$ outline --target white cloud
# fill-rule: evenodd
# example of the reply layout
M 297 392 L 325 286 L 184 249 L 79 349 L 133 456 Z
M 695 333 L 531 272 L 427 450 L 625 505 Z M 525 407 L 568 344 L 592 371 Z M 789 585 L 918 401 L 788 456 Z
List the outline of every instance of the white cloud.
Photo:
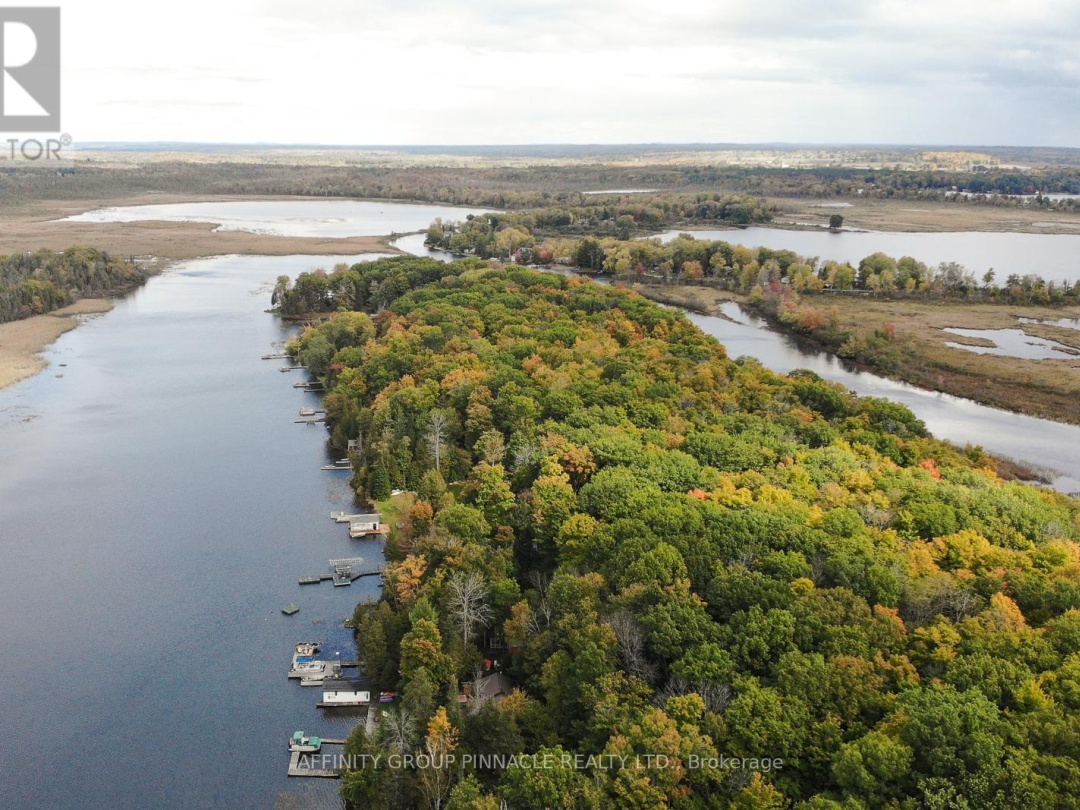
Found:
M 542 0 L 423 3 L 413 0 L 187 0 L 182 4 L 149 4 L 132 0 L 61 1 L 64 27 L 64 126 L 78 140 L 172 140 L 352 143 L 468 143 L 708 141 L 1073 144 L 1080 124 L 1077 90 L 1080 73 L 1080 4 L 1066 0 L 730 0 L 689 0 L 675 4 L 641 0 Z

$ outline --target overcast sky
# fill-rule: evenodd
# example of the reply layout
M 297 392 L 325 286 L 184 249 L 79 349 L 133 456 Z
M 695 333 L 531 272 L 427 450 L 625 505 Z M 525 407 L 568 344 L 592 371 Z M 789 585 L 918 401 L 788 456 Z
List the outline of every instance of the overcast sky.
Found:
M 1071 0 L 480 0 L 425 3 L 412 0 L 67 0 L 62 6 L 64 86 L 63 127 L 76 141 L 125 140 L 362 144 L 793 142 L 1043 145 L 1080 146 L 1080 1 Z M 14 5 L 57 5 L 23 0 Z

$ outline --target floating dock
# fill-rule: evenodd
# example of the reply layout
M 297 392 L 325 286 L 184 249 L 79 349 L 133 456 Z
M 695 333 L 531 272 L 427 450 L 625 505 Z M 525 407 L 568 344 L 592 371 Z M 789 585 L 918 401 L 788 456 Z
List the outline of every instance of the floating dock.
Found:
M 348 577 L 349 582 L 341 582 L 342 585 L 350 584 L 359 579 L 371 576 L 381 576 L 383 572 L 383 566 L 380 565 L 374 568 L 351 572 Z M 298 578 L 298 585 L 314 585 L 329 581 L 335 581 L 335 574 L 323 574 L 321 575 L 302 576 Z
M 351 514 L 341 511 L 330 512 L 330 518 L 336 522 L 341 523 L 351 523 L 358 519 L 366 517 L 364 514 Z
M 341 768 L 326 769 L 306 767 L 305 763 L 313 761 L 318 762 L 324 762 L 324 755 L 319 753 L 309 753 L 291 750 L 287 775 L 291 777 L 341 778 Z M 334 739 L 322 738 L 320 741 L 322 746 L 329 745 L 342 746 L 347 742 L 343 739 Z

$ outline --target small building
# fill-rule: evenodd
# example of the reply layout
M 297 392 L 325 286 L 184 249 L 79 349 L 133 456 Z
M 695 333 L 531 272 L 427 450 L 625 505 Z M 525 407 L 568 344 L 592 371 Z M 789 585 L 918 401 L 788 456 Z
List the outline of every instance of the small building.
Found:
M 350 537 L 354 538 L 359 538 L 371 535 L 386 534 L 388 531 L 388 526 L 382 523 L 382 516 L 378 513 L 358 515 L 351 516 L 350 523 Z
M 341 690 L 323 691 L 322 702 L 318 704 L 319 707 L 324 708 L 339 706 L 365 706 L 369 704 L 371 699 L 370 691 Z
M 489 700 L 494 700 L 496 704 L 500 704 L 503 700 L 513 692 L 516 686 L 512 678 L 502 673 L 495 673 L 481 677 L 479 681 L 464 684 L 464 692 L 458 695 L 458 702 L 463 703 L 470 703 L 475 708 Z M 476 693 L 472 694 L 475 687 Z

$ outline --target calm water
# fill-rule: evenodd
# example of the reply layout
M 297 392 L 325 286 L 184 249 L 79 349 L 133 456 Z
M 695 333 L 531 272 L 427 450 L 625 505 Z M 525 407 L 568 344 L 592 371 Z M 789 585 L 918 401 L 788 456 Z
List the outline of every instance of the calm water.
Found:
M 291 388 L 299 373 L 279 374 L 280 362 L 259 359 L 288 335 L 280 321 L 264 312 L 275 277 L 340 262 L 340 257 L 223 257 L 186 263 L 153 280 L 117 307 L 60 338 L 48 354 L 48 371 L 0 392 L 0 647 L 0 807 L 127 808 L 273 807 L 288 792 L 287 807 L 338 807 L 336 780 L 287 779 L 286 736 L 296 729 L 344 738 L 358 716 L 332 716 L 314 707 L 322 692 L 285 679 L 294 643 L 305 638 L 330 642 L 325 654 L 355 657 L 351 633 L 340 626 L 361 598 L 378 596 L 373 578 L 342 588 L 297 585 L 297 576 L 324 572 L 329 558 L 358 554 L 381 559 L 379 544 L 354 542 L 328 512 L 352 505 L 346 473 L 325 472 L 325 430 L 292 423 L 300 407 L 318 405 L 318 396 Z M 292 600 L 302 608 L 293 618 L 279 613 Z
M 971 232 L 911 233 L 844 231 L 836 233 L 826 231 L 792 231 L 750 226 L 744 229 L 686 231 L 669 231 L 658 236 L 665 241 L 675 238 L 680 232 L 688 232 L 701 239 L 721 240 L 757 248 L 788 249 L 804 256 L 856 264 L 870 254 L 880 251 L 896 258 L 910 256 L 929 265 L 951 260 L 962 264 L 980 280 L 987 270 L 994 269 L 996 283 L 1003 285 L 1008 274 L 1037 274 L 1048 280 L 1080 282 L 1080 234 L 1047 234 Z
M 108 223 L 152 220 L 217 223 L 220 230 L 236 230 L 275 235 L 339 237 L 392 234 L 426 229 L 436 217 L 458 221 L 482 212 L 474 208 L 350 200 L 285 200 L 281 201 L 242 201 L 152 205 L 104 208 L 69 217 L 70 221 Z
M 952 342 L 946 342 L 948 346 L 980 354 L 988 354 L 1030 359 L 1067 359 L 1080 355 L 1076 349 L 1056 341 L 1029 335 L 1021 329 L 970 329 L 951 327 L 945 327 L 943 331 L 964 337 L 990 340 L 995 346 L 981 346 Z

